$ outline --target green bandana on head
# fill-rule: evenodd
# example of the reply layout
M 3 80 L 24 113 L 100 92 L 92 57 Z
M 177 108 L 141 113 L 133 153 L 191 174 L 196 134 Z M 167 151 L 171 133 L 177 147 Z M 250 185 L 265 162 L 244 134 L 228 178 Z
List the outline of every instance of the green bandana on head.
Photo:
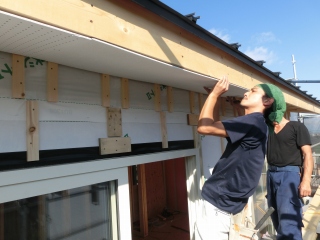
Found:
M 272 131 L 273 129 L 273 124 L 271 123 L 275 122 L 280 123 L 286 111 L 286 104 L 282 91 L 276 86 L 272 84 L 258 84 L 257 87 L 260 87 L 265 92 L 267 96 L 274 99 L 274 101 L 272 105 L 272 110 L 268 117 L 268 118 L 270 121 L 270 125 L 272 125 Z

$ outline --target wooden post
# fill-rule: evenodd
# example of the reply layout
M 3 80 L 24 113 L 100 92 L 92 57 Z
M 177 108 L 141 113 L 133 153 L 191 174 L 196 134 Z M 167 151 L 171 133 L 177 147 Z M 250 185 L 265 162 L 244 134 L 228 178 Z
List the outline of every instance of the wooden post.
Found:
M 168 112 L 173 112 L 173 92 L 172 87 L 168 86 L 167 87 L 167 102 Z
M 129 107 L 129 80 L 126 78 L 122 78 L 121 81 L 121 98 L 122 108 L 124 109 L 128 109 Z
M 168 148 L 168 138 L 166 122 L 166 113 L 162 111 L 161 110 L 160 115 L 161 128 L 162 140 L 162 148 Z
M 38 161 L 39 159 L 39 124 L 38 120 L 39 116 L 38 103 L 37 101 L 27 101 L 26 104 L 26 112 L 27 142 L 27 161 Z
M 110 76 L 106 74 L 101 74 L 101 96 L 102 106 L 106 107 L 110 107 Z
M 62 216 L 64 216 L 62 220 L 63 221 L 64 221 L 63 227 L 64 225 L 64 233 L 65 237 L 68 237 L 71 232 L 71 211 L 70 200 L 69 191 L 67 190 L 63 190 L 65 191 L 62 191 L 62 211 Z
M 189 91 L 189 101 L 190 113 L 195 113 L 195 104 L 194 93 L 195 92 Z
M 304 227 L 302 229 L 302 235 L 303 239 L 310 240 L 314 240 L 318 237 L 316 232 L 318 223 L 319 223 L 320 219 L 319 210 L 320 212 L 320 188 L 319 186 L 314 196 L 309 204 L 308 208 L 305 212 L 303 216 L 303 223 Z
M 154 84 L 154 94 L 155 92 L 154 103 L 155 111 L 160 112 L 161 110 L 161 96 L 160 85 L 158 84 Z
M 25 75 L 24 60 L 24 56 L 13 54 L 12 57 L 12 98 L 25 98 Z
M 133 215 L 134 211 L 133 196 L 134 196 L 133 191 L 133 181 L 132 168 L 133 170 L 132 166 L 128 166 L 128 178 L 129 190 L 130 206 L 130 215 L 131 223 L 131 227 L 132 231 L 134 229 L 133 226 Z
M 47 224 L 46 219 L 46 196 L 44 195 L 40 195 L 42 196 L 38 196 L 38 220 L 39 218 L 38 225 L 38 239 L 41 240 L 45 240 L 47 239 L 46 230 L 47 226 L 45 225 Z
M 202 93 L 199 93 L 198 97 L 199 107 L 199 111 L 200 113 L 204 104 L 204 98 Z
M 47 62 L 47 101 L 50 102 L 58 102 L 58 64 L 50 62 Z
M 140 225 L 140 234 L 142 237 L 146 237 L 148 234 L 148 222 L 147 203 L 146 187 L 145 168 L 145 164 L 140 164 L 142 165 L 138 165 L 138 187 L 139 201 L 139 205 Z

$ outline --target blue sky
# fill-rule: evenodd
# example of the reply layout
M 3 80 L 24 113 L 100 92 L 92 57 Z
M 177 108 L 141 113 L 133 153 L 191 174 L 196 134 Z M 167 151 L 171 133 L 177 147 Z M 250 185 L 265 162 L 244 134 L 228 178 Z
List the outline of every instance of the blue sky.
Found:
M 266 1 L 250 0 L 223 0 L 219 1 L 215 0 L 160 0 L 165 4 L 183 15 L 193 13 L 201 18 L 196 21 L 198 25 L 211 32 L 228 43 L 234 43 L 238 42 L 242 46 L 238 49 L 255 60 L 263 60 L 267 62 L 263 65 L 274 72 L 281 72 L 281 77 L 285 79 L 289 79 L 294 77 L 292 61 L 293 54 L 296 62 L 296 72 L 298 80 L 320 80 L 320 1 L 316 0 L 290 0 L 270 0 Z M 299 83 L 300 89 L 305 91 L 320 100 L 320 83 L 311 83 L 305 84 Z

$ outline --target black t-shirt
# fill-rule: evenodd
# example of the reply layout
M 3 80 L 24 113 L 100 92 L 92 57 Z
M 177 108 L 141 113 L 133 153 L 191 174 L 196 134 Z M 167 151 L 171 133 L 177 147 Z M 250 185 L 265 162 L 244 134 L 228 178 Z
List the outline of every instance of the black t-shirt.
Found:
M 211 176 L 205 183 L 202 190 L 202 194 L 203 198 L 218 208 L 225 211 L 235 214 L 241 211 L 247 202 L 249 197 L 253 194 L 260 178 L 265 156 L 268 132 L 268 128 L 262 113 L 252 113 L 247 115 L 228 120 L 222 122 L 228 135 L 227 139 L 228 143 L 226 149 L 218 162 L 215 166 Z
M 302 152 L 300 147 L 306 145 L 311 145 L 310 135 L 305 125 L 299 122 L 295 121 L 289 121 L 280 132 L 276 133 L 270 133 L 269 135 L 267 155 L 267 160 L 270 165 L 278 166 L 281 167 L 290 165 L 291 166 L 302 166 L 303 158 Z

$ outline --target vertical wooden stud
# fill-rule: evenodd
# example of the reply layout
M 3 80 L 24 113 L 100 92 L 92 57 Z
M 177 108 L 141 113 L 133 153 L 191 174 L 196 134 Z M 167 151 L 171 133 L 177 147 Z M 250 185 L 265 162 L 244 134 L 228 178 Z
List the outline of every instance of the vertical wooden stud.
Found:
M 167 107 L 169 112 L 173 112 L 173 91 L 172 87 L 168 86 L 167 87 L 167 105 L 168 105 Z
M 224 97 L 219 98 L 221 99 L 221 107 L 220 105 L 221 109 L 221 115 L 224 116 L 226 115 L 226 98 Z
M 38 120 L 39 116 L 38 102 L 36 101 L 27 101 L 26 104 L 26 109 L 27 137 L 27 161 L 38 161 L 39 159 L 39 124 Z
M 13 54 L 12 57 L 12 98 L 25 98 L 25 75 L 24 60 L 24 56 Z
M 204 97 L 202 93 L 199 93 L 198 97 L 199 107 L 199 108 L 200 113 L 204 104 Z
M 146 237 L 148 234 L 148 222 L 147 203 L 147 198 L 146 185 L 145 168 L 145 164 L 142 164 L 138 165 L 138 187 L 139 201 L 139 205 L 140 225 L 140 234 L 142 237 Z
M 155 111 L 160 112 L 161 110 L 161 96 L 160 85 L 158 84 L 154 84 L 154 94 L 155 92 L 154 103 Z
M 218 98 L 214 109 L 213 116 L 215 121 L 219 121 L 220 119 L 220 98 Z
M 166 118 L 166 113 L 162 111 L 161 110 L 160 115 L 161 128 L 162 138 L 162 148 L 168 148 L 168 137 L 167 133 Z
M 50 62 L 47 62 L 47 101 L 50 102 L 58 102 L 58 64 Z
M 102 106 L 107 107 L 111 106 L 110 105 L 110 76 L 106 74 L 101 74 L 101 94 Z
M 128 109 L 129 107 L 129 80 L 126 78 L 122 78 L 121 81 L 121 98 L 122 108 L 124 109 Z
M 197 126 L 192 126 L 193 130 L 194 144 L 194 148 L 198 148 L 200 143 L 199 142 L 199 134 L 197 130 Z
M 41 240 L 46 240 L 47 238 L 46 230 L 47 226 L 46 217 L 46 199 L 45 195 L 40 195 L 42 196 L 38 196 L 38 217 L 39 221 L 38 222 L 38 239 Z
M 189 92 L 189 99 L 190 113 L 194 113 L 195 111 L 195 105 L 194 92 L 190 91 Z

